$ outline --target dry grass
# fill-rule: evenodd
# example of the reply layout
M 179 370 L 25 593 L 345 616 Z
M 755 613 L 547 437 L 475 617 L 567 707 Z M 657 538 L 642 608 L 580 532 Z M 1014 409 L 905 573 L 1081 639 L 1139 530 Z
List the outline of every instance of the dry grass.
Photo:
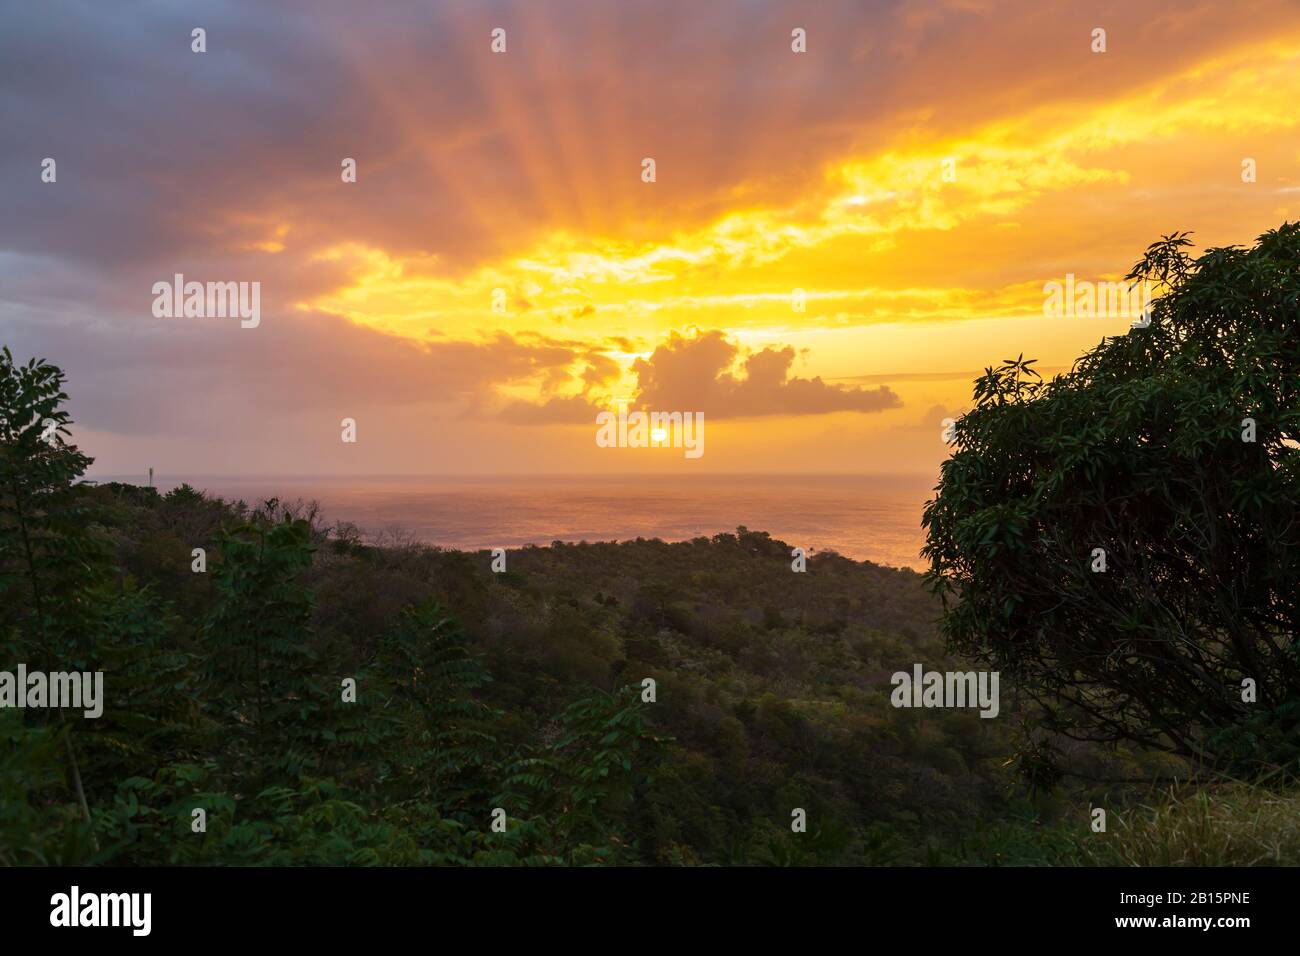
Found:
M 1083 850 L 1098 864 L 1141 866 L 1219 866 L 1300 865 L 1300 792 L 1270 790 L 1264 787 L 1236 783 L 1218 786 L 1166 791 L 1159 799 L 1109 814 L 1107 834 L 1101 839 L 1083 840 Z

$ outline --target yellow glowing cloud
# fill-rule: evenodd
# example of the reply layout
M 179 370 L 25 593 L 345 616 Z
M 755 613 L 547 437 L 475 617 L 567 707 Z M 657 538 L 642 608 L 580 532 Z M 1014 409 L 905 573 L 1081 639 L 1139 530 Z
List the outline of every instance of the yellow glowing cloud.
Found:
M 350 267 L 350 284 L 301 305 L 409 337 L 447 336 L 473 339 L 490 331 L 529 332 L 584 342 L 628 366 L 634 354 L 609 350 L 611 335 L 650 344 L 672 328 L 723 328 L 748 341 L 821 329 L 847 331 L 885 322 L 1030 317 L 1041 311 L 1043 269 L 1057 267 L 1050 253 L 1073 242 L 1059 197 L 1127 190 L 1171 154 L 1184 157 L 1188 143 L 1214 144 L 1226 135 L 1248 132 L 1258 139 L 1295 129 L 1300 91 L 1300 41 L 1284 38 L 1227 53 L 1111 102 L 1085 106 L 1047 104 L 964 131 L 929 135 L 920 129 L 887 150 L 828 163 L 817 187 L 777 207 L 735 209 L 709 222 L 670 228 L 651 242 L 558 229 L 522 250 L 455 278 L 437 274 L 437 263 L 397 261 L 382 250 L 342 242 L 320 254 Z M 1102 250 L 1110 272 L 1137 252 L 1128 236 L 1115 236 Z M 964 276 L 946 269 L 935 246 L 967 270 Z M 813 372 L 833 360 L 814 355 Z M 1000 263 L 996 276 L 984 265 L 989 259 Z M 625 377 L 612 388 L 630 388 Z M 865 352 L 860 338 L 850 349 Z

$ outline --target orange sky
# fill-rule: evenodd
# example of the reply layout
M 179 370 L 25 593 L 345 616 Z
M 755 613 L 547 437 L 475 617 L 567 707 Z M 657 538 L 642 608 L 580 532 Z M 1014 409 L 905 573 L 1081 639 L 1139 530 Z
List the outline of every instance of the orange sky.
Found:
M 449 4 L 434 31 L 416 20 L 369 24 L 331 6 L 295 37 L 294 64 L 277 57 L 276 42 L 213 19 L 208 59 L 183 51 L 155 67 L 213 112 L 206 119 L 162 89 L 150 120 L 114 82 L 130 63 L 97 63 L 105 82 L 55 94 L 50 127 L 117 107 L 113 126 L 56 144 L 29 133 L 32 156 L 63 155 L 58 189 L 77 194 L 80 154 L 98 149 L 96 197 L 111 191 L 125 148 L 150 154 L 130 171 L 139 191 L 118 209 L 75 207 L 62 223 L 76 238 L 60 234 L 46 208 L 35 241 L 5 247 L 0 270 L 23 277 L 0 309 L 0 329 L 71 370 L 79 439 L 107 474 L 138 470 L 143 462 L 180 474 L 680 471 L 932 472 L 945 453 L 940 420 L 966 408 L 974 373 L 1018 352 L 1058 370 L 1129 320 L 1044 316 L 1045 282 L 1117 279 L 1161 233 L 1192 229 L 1198 246 L 1244 243 L 1295 214 L 1300 187 L 1300 9 L 1294 5 L 961 3 L 731 5 L 731 17 L 681 4 Z M 261 280 L 264 318 L 258 330 L 207 320 L 153 319 L 146 289 L 177 271 L 197 279 Z M 704 411 L 708 452 L 697 461 L 665 449 L 598 449 L 593 413 L 621 402 L 664 411 Z M 88 335 L 104 335 L 114 373 L 76 353 Z M 19 196 L 19 217 L 39 218 L 50 194 L 35 183 Z M 141 146 L 157 122 L 174 133 L 162 151 Z M 358 420 L 357 445 L 339 442 L 339 419 Z M 358 182 L 339 181 L 342 157 L 357 158 Z M 505 54 L 488 49 L 493 26 L 507 29 Z M 807 29 L 807 53 L 790 51 L 793 27 Z M 32 23 L 33 42 L 59 36 L 57 26 Z M 1091 51 L 1093 28 L 1106 28 L 1106 53 Z M 656 182 L 641 181 L 645 157 L 656 160 Z M 1258 181 L 1242 182 L 1244 159 L 1254 159 Z

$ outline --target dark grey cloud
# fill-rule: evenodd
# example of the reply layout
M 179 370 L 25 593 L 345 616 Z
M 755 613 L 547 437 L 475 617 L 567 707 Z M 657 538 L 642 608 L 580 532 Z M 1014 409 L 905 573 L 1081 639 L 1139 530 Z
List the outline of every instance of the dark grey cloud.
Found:
M 821 3 L 672 0 L 561 0 L 557 2 L 292 0 L 285 2 L 49 2 L 9 4 L 0 33 L 0 207 L 6 211 L 0 249 L 72 259 L 92 269 L 202 256 L 258 239 L 278 223 L 292 223 L 294 248 L 304 252 L 348 237 L 400 253 L 429 253 L 453 271 L 554 226 L 636 238 L 692 216 L 707 219 L 736 202 L 787 201 L 798 182 L 818 180 L 828 159 L 884 142 L 919 119 L 937 129 L 983 121 L 1030 98 L 1102 96 L 1254 28 L 1213 5 L 1100 5 L 1085 17 L 1072 4 L 829 0 Z M 1085 53 L 1093 21 L 1107 23 L 1113 44 L 1103 65 Z M 644 155 L 658 160 L 659 182 L 648 192 L 636 177 Z M 359 160 L 361 179 L 342 189 L 337 172 L 344 155 Z M 50 155 L 60 163 L 57 188 L 39 183 L 39 162 Z M 498 25 L 509 31 L 505 57 L 488 52 L 489 31 Z M 189 32 L 196 25 L 208 30 L 208 53 L 191 53 Z M 789 53 L 790 29 L 808 30 L 809 54 Z M 1179 43 L 1155 43 L 1162 32 L 1177 31 Z
M 714 419 L 780 415 L 820 414 L 843 411 L 876 412 L 902 405 L 899 396 L 885 385 L 872 389 L 827 384 L 819 376 L 811 379 L 790 375 L 796 352 L 791 347 L 762 349 L 741 359 L 742 375 L 731 371 L 741 352 L 719 329 L 685 337 L 674 334 L 647 359 L 638 359 L 632 366 L 638 377 L 637 405 L 652 410 L 702 411 Z
M 271 421 L 322 409 L 424 407 L 430 417 L 460 417 L 472 412 L 500 386 L 545 375 L 574 362 L 577 353 L 567 348 L 499 333 L 474 341 L 452 340 L 420 343 L 364 328 L 332 315 L 295 310 L 265 313 L 258 328 L 241 329 L 238 318 L 155 318 L 150 315 L 105 317 L 55 311 L 21 310 L 0 304 L 0 340 L 22 358 L 38 354 L 64 369 L 69 379 L 70 411 L 79 425 L 107 432 L 170 435 L 209 434 L 215 439 L 246 427 L 249 417 Z

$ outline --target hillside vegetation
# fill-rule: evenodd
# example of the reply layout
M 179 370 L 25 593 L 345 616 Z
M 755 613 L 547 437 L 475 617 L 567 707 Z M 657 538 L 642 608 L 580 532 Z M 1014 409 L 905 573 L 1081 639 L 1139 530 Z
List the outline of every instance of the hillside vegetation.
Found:
M 491 572 L 491 557 L 409 544 L 374 547 L 349 527 L 321 528 L 307 506 L 269 501 L 254 507 L 211 500 L 185 487 L 162 497 L 150 488 L 78 486 L 65 506 L 92 520 L 81 526 L 96 574 L 81 621 L 90 639 L 69 645 L 69 657 L 106 672 L 106 714 L 60 727 L 36 712 L 0 711 L 8 747 L 0 771 L 4 789 L 3 846 L 8 862 L 381 863 L 887 864 L 1012 861 L 1024 835 L 989 830 L 1008 818 L 1033 830 L 1071 805 L 1062 795 L 1032 799 L 1007 764 L 1018 717 L 1007 689 L 998 720 L 982 720 L 975 710 L 898 710 L 889 704 L 890 675 L 917 662 L 939 670 L 960 665 L 946 658 L 934 630 L 935 605 L 916 575 L 820 553 L 797 575 L 786 544 L 744 529 L 676 545 L 654 540 L 526 548 L 508 553 L 505 573 Z M 35 657 L 16 603 L 6 605 L 6 661 Z M 92 823 L 83 822 L 58 735 L 73 741 Z M 1102 772 L 1118 759 L 1079 752 L 1076 765 Z M 793 809 L 807 811 L 807 833 L 791 832 Z M 341 683 L 356 679 L 356 703 L 342 702 Z M 192 571 L 194 547 L 206 549 L 207 570 Z M 505 810 L 505 834 L 490 829 L 495 808 Z M 194 809 L 206 810 L 206 832 L 193 832 Z M 1082 811 L 1065 830 L 1088 832 Z M 644 701 L 646 677 L 655 680 L 655 702 Z

